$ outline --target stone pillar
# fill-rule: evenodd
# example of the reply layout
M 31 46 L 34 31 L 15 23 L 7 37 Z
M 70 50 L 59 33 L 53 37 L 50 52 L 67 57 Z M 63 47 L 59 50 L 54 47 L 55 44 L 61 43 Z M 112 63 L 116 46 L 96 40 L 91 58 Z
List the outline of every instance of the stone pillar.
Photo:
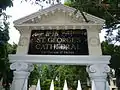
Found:
M 94 80 L 96 89 L 99 90 L 106 90 L 106 84 L 107 74 L 110 70 L 109 66 L 106 64 L 94 64 L 92 65 L 91 65 L 87 67 L 87 71 L 92 82 L 92 80 Z
M 30 73 L 33 69 L 33 65 L 32 64 L 28 64 L 23 62 L 14 62 L 16 63 L 12 63 L 10 66 L 11 70 L 16 70 L 14 72 L 14 76 L 11 88 L 11 90 L 27 90 L 27 87 L 28 77 L 30 74 Z

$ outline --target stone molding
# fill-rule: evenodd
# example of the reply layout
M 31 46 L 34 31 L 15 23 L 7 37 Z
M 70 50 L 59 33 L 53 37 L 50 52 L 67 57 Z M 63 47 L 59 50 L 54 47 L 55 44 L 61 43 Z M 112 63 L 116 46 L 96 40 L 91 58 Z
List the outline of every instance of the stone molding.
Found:
M 30 72 L 34 69 L 33 64 L 23 63 L 25 62 L 21 62 L 17 61 L 19 62 L 15 62 L 10 65 L 10 69 L 13 70 L 19 71 L 20 72 L 21 71 Z
M 49 13 L 55 14 L 56 11 L 60 12 L 61 11 L 64 13 L 68 13 L 69 16 L 72 16 L 76 10 L 77 9 L 67 6 L 66 6 L 62 4 L 58 4 L 54 5 L 45 9 L 38 11 L 32 14 L 27 16 L 15 21 L 14 22 L 15 25 L 24 24 L 22 23 L 29 21 L 30 20 L 34 21 L 32 20 L 36 18 L 36 17 L 40 19 L 43 18 L 40 16 L 48 16 L 48 12 Z M 102 19 L 89 14 L 84 12 L 85 16 L 86 14 L 87 19 L 91 21 L 92 22 L 100 24 L 104 24 L 105 20 Z M 82 16 L 80 12 L 77 12 L 75 16 L 77 20 L 79 17 L 83 17 Z
M 107 73 L 111 72 L 110 71 L 110 67 L 106 64 L 94 64 L 87 67 L 87 72 L 88 72 L 91 79 L 91 80 L 100 81 L 105 81 L 107 77 Z
M 30 74 L 30 72 L 20 71 L 14 71 L 14 80 L 17 79 L 28 79 L 28 77 Z
M 94 36 L 95 37 L 90 37 L 89 40 L 91 46 L 94 47 L 101 45 L 100 42 L 99 38 Z
M 16 54 L 18 55 L 9 55 L 9 58 L 11 63 L 16 62 L 23 62 L 27 63 L 40 64 L 38 63 L 43 64 L 58 64 L 62 65 L 60 64 L 69 65 L 67 64 L 72 65 L 85 65 L 100 64 L 109 64 L 109 61 L 111 57 L 109 56 L 94 56 L 90 55 L 92 56 L 88 55 L 90 56 L 86 55 L 22 55 Z
M 23 36 L 25 37 L 21 37 L 18 45 L 21 46 L 26 46 L 27 44 L 28 39 L 29 41 L 28 37 L 27 37 Z

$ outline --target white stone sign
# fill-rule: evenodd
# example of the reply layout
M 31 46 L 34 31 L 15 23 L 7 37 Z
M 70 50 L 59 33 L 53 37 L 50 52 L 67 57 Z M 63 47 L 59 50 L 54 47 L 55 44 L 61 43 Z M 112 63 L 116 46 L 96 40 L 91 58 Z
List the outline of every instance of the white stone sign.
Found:
M 17 53 L 14 55 L 9 55 L 10 62 L 12 63 L 11 65 L 11 69 L 17 71 L 14 71 L 14 76 L 13 85 L 14 90 L 27 90 L 27 80 L 30 73 L 33 69 L 33 65 L 32 64 L 55 64 L 74 65 L 85 65 L 87 66 L 87 70 L 91 79 L 95 82 L 97 90 L 105 90 L 105 84 L 108 71 L 109 73 L 109 68 L 107 64 L 109 64 L 110 56 L 103 56 L 102 54 L 100 41 L 99 36 L 100 31 L 105 21 L 102 19 L 89 14 L 84 12 L 85 15 L 89 22 L 85 22 L 84 18 L 80 12 L 77 12 L 75 15 L 74 13 L 76 9 L 60 4 L 55 4 L 57 5 L 50 6 L 50 7 L 39 11 L 27 16 L 15 21 L 14 20 L 14 25 L 17 30 L 19 30 L 20 34 L 21 34 L 20 39 L 17 50 Z M 34 52 L 34 55 L 29 53 L 28 52 L 30 48 L 30 42 L 41 38 L 41 35 L 39 38 L 35 36 L 36 37 L 31 38 L 31 34 L 32 35 L 42 34 L 41 31 L 42 32 L 46 32 L 47 29 L 50 33 L 50 30 L 56 30 L 56 32 L 60 31 L 60 30 L 64 31 L 71 30 L 74 32 L 76 30 L 86 30 L 87 36 L 86 38 L 87 42 L 88 54 L 84 54 L 82 55 L 78 54 L 74 55 L 74 53 L 79 49 L 76 49 L 76 43 L 73 42 L 69 44 L 65 44 L 64 40 L 69 40 L 66 38 L 71 38 L 67 36 L 63 38 L 60 37 L 62 32 L 60 32 L 54 35 L 56 39 L 55 41 L 52 36 L 51 40 L 48 36 L 44 37 L 47 42 L 47 43 L 45 41 L 45 44 L 42 42 L 43 45 L 47 44 L 49 42 L 56 41 L 57 43 L 51 47 L 51 48 L 56 50 L 57 49 L 61 52 L 63 48 L 64 50 L 62 51 L 67 51 L 67 49 L 73 51 L 73 54 L 71 55 L 68 54 L 64 55 L 65 53 L 59 55 L 59 54 L 56 55 L 47 53 L 47 55 L 37 54 L 37 56 Z M 78 42 L 81 38 L 81 33 L 78 34 L 72 33 L 70 37 L 74 39 L 69 39 L 75 41 L 77 40 L 74 40 L 78 38 Z M 46 49 L 43 46 L 42 49 L 41 48 L 41 41 L 39 40 L 40 42 L 36 44 L 37 49 L 44 50 Z M 30 33 L 34 30 L 35 30 L 41 33 L 33 33 L 35 34 Z M 80 35 L 80 36 L 76 37 L 72 37 L 75 35 Z M 59 45 L 62 41 L 63 46 Z M 82 38 L 85 37 L 84 34 Z M 49 50 L 50 48 L 50 47 L 49 47 L 47 46 Z M 44 34 L 46 34 L 46 33 L 42 33 Z M 69 46 L 72 45 L 72 47 Z

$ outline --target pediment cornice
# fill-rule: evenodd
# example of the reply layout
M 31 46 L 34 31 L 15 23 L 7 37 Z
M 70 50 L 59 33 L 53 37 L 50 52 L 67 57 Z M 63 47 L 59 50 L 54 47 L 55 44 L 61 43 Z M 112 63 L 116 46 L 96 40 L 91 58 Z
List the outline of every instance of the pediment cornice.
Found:
M 83 17 L 79 11 L 75 14 L 74 13 L 76 9 L 75 9 L 71 7 L 66 6 L 62 4 L 57 4 L 52 6 L 51 6 L 45 9 L 41 10 L 29 15 L 15 21 L 14 22 L 15 26 L 25 24 L 36 24 L 40 23 L 39 24 L 43 22 L 43 20 L 53 17 L 58 13 L 62 13 L 66 15 L 68 17 L 72 18 L 72 21 L 75 22 L 82 23 L 86 23 Z M 83 12 L 84 13 L 86 17 L 89 21 L 88 23 L 93 24 L 104 24 L 105 20 L 102 19 L 87 13 Z M 60 17 L 63 18 L 63 16 Z

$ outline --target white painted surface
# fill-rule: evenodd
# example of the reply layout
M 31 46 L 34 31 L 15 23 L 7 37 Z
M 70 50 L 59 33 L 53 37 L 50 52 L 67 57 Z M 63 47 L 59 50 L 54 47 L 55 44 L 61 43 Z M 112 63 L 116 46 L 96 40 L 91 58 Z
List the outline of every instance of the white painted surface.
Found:
M 31 64 L 29 64 L 21 62 L 22 63 L 18 62 L 14 62 L 16 63 L 12 63 L 10 66 L 11 71 L 12 70 L 16 70 L 12 73 L 14 73 L 14 79 L 13 77 L 12 88 L 11 86 L 12 90 L 27 90 L 28 77 L 30 74 L 30 73 L 33 69 L 33 65 Z
M 106 81 L 106 90 L 110 90 L 110 87 L 108 81 Z
M 78 55 L 9 55 L 10 62 L 15 63 L 13 62 L 18 62 L 33 63 L 48 64 L 62 64 L 66 65 L 64 64 L 71 65 L 84 65 L 99 64 L 108 64 L 110 59 L 110 56 L 95 56 L 81 55 L 82 56 Z
M 27 83 L 28 77 L 30 73 L 28 72 L 19 71 L 18 73 L 18 71 L 14 71 L 14 76 L 12 84 L 14 84 L 12 86 L 12 90 L 27 90 Z
M 106 90 L 106 78 L 107 78 L 107 73 L 110 72 L 110 69 L 109 66 L 107 64 L 94 64 L 89 66 L 89 67 L 87 67 L 87 71 L 91 80 L 91 81 L 94 81 L 95 84 L 95 86 L 97 90 Z M 93 83 L 93 82 L 92 82 Z M 94 84 L 93 84 L 94 85 Z M 94 89 L 94 88 L 93 89 Z
M 86 17 L 90 22 L 87 23 L 85 22 L 83 17 L 79 11 L 76 15 L 72 13 L 74 13 L 75 9 L 67 6 L 65 6 L 61 4 L 57 4 L 57 5 L 52 6 L 46 9 L 44 9 L 42 10 L 27 16 L 15 21 L 14 23 L 17 30 L 18 29 L 20 31 L 21 37 L 20 35 L 20 40 L 18 45 L 17 54 L 19 54 L 23 55 L 28 53 L 29 43 L 31 32 L 31 30 L 37 30 L 54 29 L 59 29 L 66 30 L 66 26 L 67 28 L 68 29 L 87 29 L 88 41 L 88 45 L 89 55 L 102 55 L 101 48 L 100 40 L 99 37 L 99 33 L 101 29 L 101 28 L 105 21 L 102 19 L 94 16 L 87 13 L 84 13 Z
M 92 90 L 97 90 L 94 80 L 92 80 Z
M 41 90 L 40 83 L 40 79 L 38 79 L 37 86 L 36 85 L 36 90 Z
M 57 12 L 55 11 L 60 11 L 58 12 L 62 11 L 64 13 L 68 12 L 69 14 L 67 15 L 72 16 L 73 15 L 76 9 L 68 6 L 66 6 L 62 4 L 57 4 L 52 6 L 51 6 L 47 8 L 34 13 L 25 17 L 19 19 L 15 21 L 14 22 L 15 25 L 21 24 L 30 20 L 34 19 L 34 18 L 42 16 L 42 15 L 47 16 L 50 14 L 47 14 L 51 12 L 51 15 L 53 15 Z M 104 24 L 105 20 L 102 19 L 89 14 L 84 12 L 85 16 L 89 19 L 87 20 L 91 20 L 95 22 L 96 23 L 100 24 Z M 76 14 L 79 16 L 81 16 L 81 13 L 79 12 Z M 77 16 L 76 18 L 78 19 Z
M 19 43 L 17 50 L 17 54 L 15 55 L 9 55 L 10 62 L 12 63 L 11 65 L 11 69 L 17 71 L 14 71 L 14 78 L 13 82 L 14 90 L 21 90 L 22 87 L 25 82 L 25 85 L 23 89 L 23 90 L 27 90 L 27 81 L 29 74 L 33 69 L 33 65 L 31 64 L 57 64 L 62 65 L 60 64 L 69 65 L 86 65 L 87 67 L 87 72 L 88 72 L 91 79 L 95 81 L 95 83 L 97 90 L 105 90 L 107 73 L 108 73 L 110 69 L 107 64 L 109 64 L 110 56 L 102 56 L 101 47 L 100 45 L 99 34 L 101 26 L 104 24 L 104 20 L 89 14 L 85 14 L 89 21 L 91 22 L 87 23 L 83 20 L 83 18 L 79 11 L 77 14 L 77 16 L 72 14 L 75 10 L 75 9 L 70 7 L 59 4 L 57 4 L 41 11 L 39 11 L 28 16 L 15 21 L 14 23 L 17 30 L 18 29 L 20 31 L 21 35 Z M 28 55 L 27 52 L 28 52 L 30 36 L 31 30 L 41 30 L 50 29 L 54 29 L 56 28 L 57 30 L 62 29 L 64 30 L 69 29 L 87 29 L 89 55 Z M 67 83 L 65 80 L 65 88 Z M 56 18 L 57 20 L 54 19 Z
M 114 90 L 112 89 L 118 90 L 118 89 L 115 82 L 116 82 L 116 78 L 110 78 L 110 88 L 109 86 L 110 90 Z
M 53 80 L 51 81 L 50 90 L 54 90 L 54 81 Z
M 64 84 L 63 90 L 68 90 L 67 81 L 65 79 Z
M 81 84 L 79 79 L 78 82 L 77 90 L 82 90 Z

